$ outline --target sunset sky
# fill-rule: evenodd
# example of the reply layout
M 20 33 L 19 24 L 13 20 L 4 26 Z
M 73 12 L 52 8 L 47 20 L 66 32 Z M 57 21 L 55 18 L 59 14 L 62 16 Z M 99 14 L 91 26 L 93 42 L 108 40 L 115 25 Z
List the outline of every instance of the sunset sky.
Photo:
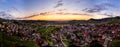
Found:
M 18 18 L 26 20 L 87 20 L 91 18 L 93 18 L 97 19 L 111 17 L 120 16 L 120 0 L 0 0 L 0 16 L 1 17 L 6 19 L 6 18 L 10 19 L 8 18 L 13 19 L 18 19 Z M 8 16 L 1 16 L 4 14 L 1 14 L 1 13 L 5 12 L 5 14 L 9 14 L 11 16 L 6 15 Z

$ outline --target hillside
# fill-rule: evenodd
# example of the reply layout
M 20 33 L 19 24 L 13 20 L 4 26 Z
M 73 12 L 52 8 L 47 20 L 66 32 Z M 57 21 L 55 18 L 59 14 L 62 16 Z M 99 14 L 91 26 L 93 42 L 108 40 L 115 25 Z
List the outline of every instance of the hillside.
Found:
M 120 45 L 117 44 L 120 44 L 119 42 L 116 42 L 116 40 L 119 41 L 120 39 L 120 31 L 119 33 L 120 25 L 120 17 L 113 17 L 113 18 L 97 19 L 91 19 L 87 21 L 83 20 L 81 21 L 72 20 L 74 21 L 41 21 L 37 20 L 39 21 L 25 20 L 6 20 L 1 18 L 0 21 L 0 47 L 56 47 L 56 45 L 60 46 L 61 47 L 74 47 L 78 46 L 78 47 L 82 46 L 87 47 L 92 45 L 94 44 L 90 41 L 95 41 L 91 39 L 101 39 L 104 35 L 109 37 L 104 38 L 107 39 L 113 40 L 110 45 L 113 45 L 113 47 L 119 47 Z M 107 41 L 102 42 L 104 41 L 97 40 L 99 41 L 96 41 L 95 43 L 100 45 L 105 44 L 103 43 Z M 86 43 L 90 43 L 90 45 L 85 45 Z M 111 37 L 113 38 L 108 38 Z M 88 40 L 83 40 L 86 39 Z M 83 42 L 85 43 L 80 43 Z

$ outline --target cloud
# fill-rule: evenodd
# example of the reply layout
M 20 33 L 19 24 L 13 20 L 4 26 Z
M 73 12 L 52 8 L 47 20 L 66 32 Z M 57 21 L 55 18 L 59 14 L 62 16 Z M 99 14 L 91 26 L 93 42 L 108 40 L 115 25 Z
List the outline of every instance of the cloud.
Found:
M 26 15 L 22 14 L 24 13 L 22 12 L 15 7 L 16 6 L 12 6 L 7 10 L 1 11 L 0 14 L 0 18 L 7 19 L 15 19 L 18 20 L 16 19 Z
M 107 10 L 111 7 L 115 7 L 115 5 L 108 3 L 101 3 L 103 4 L 96 5 L 91 8 L 86 8 L 81 11 L 84 11 L 90 13 L 94 13 L 104 11 L 102 10 Z
M 59 0 L 55 6 L 53 7 L 56 8 L 63 6 L 63 0 Z
M 3 12 L 0 12 L 0 18 L 7 19 L 14 19 L 12 15 L 5 11 L 1 11 Z
M 105 7 L 101 7 L 96 5 L 96 6 L 93 7 L 95 8 L 86 8 L 82 10 L 85 11 L 89 13 L 93 13 L 103 11 L 101 10 L 106 10 L 106 8 Z
M 113 4 L 112 4 L 109 2 L 105 3 L 107 2 L 103 3 L 97 4 L 90 8 L 86 8 L 81 11 L 83 11 L 87 13 L 95 15 L 94 14 L 101 16 L 102 18 L 103 16 L 108 17 L 112 17 L 117 16 L 113 13 L 116 13 L 111 10 L 112 9 L 113 9 L 117 6 Z
M 63 2 L 63 0 L 59 0 L 58 3 Z
M 104 6 L 114 7 L 116 6 L 110 3 L 102 3 L 104 4 L 100 4 Z
M 96 5 L 92 8 L 86 8 L 82 10 L 85 11 L 89 13 L 93 13 L 103 11 L 101 10 L 105 10 L 107 9 L 103 6 Z
M 63 5 L 63 3 L 59 3 L 53 8 L 57 8 Z
M 18 12 L 21 13 L 23 13 L 14 6 L 12 6 L 11 9 L 13 9 L 13 10 Z
M 76 3 L 79 3 L 88 1 L 88 2 L 92 0 L 77 0 Z
M 111 17 L 115 16 L 114 15 L 113 13 L 105 13 L 100 15 L 105 15 Z

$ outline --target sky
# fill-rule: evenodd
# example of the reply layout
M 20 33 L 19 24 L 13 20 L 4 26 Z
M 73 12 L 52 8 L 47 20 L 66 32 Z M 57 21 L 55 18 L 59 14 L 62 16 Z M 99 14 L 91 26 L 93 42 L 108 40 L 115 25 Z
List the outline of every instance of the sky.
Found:
M 31 20 L 30 19 L 34 20 L 35 19 L 39 20 L 40 19 L 45 20 L 42 18 L 48 18 L 49 20 L 53 18 L 53 20 L 60 19 L 60 20 L 65 19 L 69 20 L 68 19 L 68 16 L 70 20 L 72 20 L 76 19 L 81 20 L 79 19 L 84 19 L 85 16 L 88 16 L 90 18 L 100 19 L 101 18 L 111 17 L 120 16 L 120 2 L 119 4 L 120 0 L 0 0 L 0 14 L 4 12 L 4 14 L 9 14 L 9 16 L 3 17 L 1 14 L 0 17 L 6 18 L 7 17 L 8 17 L 12 19 L 23 18 L 27 19 Z M 48 15 L 43 15 L 43 14 L 47 14 Z M 81 18 L 78 19 L 78 18 L 79 17 Z M 73 19 L 71 18 L 74 17 Z M 36 17 L 38 18 L 35 18 Z

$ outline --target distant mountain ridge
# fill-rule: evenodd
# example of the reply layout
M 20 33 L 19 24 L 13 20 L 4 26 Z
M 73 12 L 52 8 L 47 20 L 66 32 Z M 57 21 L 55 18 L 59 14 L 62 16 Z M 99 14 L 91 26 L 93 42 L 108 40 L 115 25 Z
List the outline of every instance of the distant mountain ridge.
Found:
M 113 19 L 120 19 L 120 16 L 116 16 L 118 17 L 113 17 L 100 19 L 91 19 L 88 21 L 101 21 L 102 22 L 107 21 Z
M 83 22 L 87 23 L 85 22 L 104 22 L 114 20 L 116 21 L 116 19 L 119 23 L 120 21 L 120 16 L 116 16 L 118 17 L 112 17 L 100 19 L 94 19 L 92 18 L 88 20 L 77 20 L 65 21 L 51 21 L 39 20 L 16 20 L 12 19 L 13 21 L 17 21 L 30 22 L 30 23 L 33 22 L 69 22 L 74 23 L 79 22 L 83 23 L 81 22 L 85 23 Z M 9 14 L 4 13 L 6 12 L 0 12 L 0 15 L 3 15 L 1 16 L 0 17 L 1 17 L 0 20 L 8 20 L 11 19 L 12 16 Z M 6 17 L 7 19 L 5 19 Z M 1 13 L 2 13 L 3 14 L 1 14 Z M 8 16 L 8 17 L 7 18 L 7 16 Z M 8 18 L 9 18 L 10 19 L 8 19 Z

